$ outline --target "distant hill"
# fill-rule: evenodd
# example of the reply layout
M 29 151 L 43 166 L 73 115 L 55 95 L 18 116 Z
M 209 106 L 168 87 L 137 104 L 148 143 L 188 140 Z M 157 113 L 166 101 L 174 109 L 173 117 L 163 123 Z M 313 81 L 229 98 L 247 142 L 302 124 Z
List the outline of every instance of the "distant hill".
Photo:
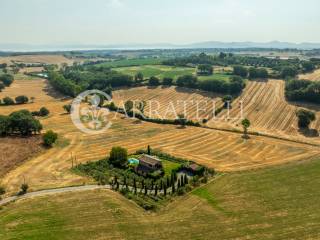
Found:
M 0 44 L 0 51 L 58 51 L 81 50 L 106 49 L 164 49 L 199 48 L 221 48 L 219 49 L 228 48 L 261 48 L 290 49 L 303 49 L 307 50 L 314 49 L 320 49 L 320 43 L 297 43 L 274 41 L 261 43 L 257 42 L 228 42 L 210 41 L 205 42 L 201 42 L 189 44 L 171 44 L 167 43 L 145 44 L 141 43 L 131 44 L 108 44 L 104 45 L 102 44 L 98 45 L 94 44 L 77 44 L 55 45 L 43 45 L 21 44 Z

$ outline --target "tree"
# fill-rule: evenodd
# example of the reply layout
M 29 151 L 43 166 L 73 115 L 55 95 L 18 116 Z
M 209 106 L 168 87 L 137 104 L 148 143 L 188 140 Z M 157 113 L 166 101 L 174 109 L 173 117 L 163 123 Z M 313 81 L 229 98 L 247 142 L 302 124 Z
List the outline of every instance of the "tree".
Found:
M 227 54 L 222 52 L 221 51 L 218 57 L 221 59 L 223 59 L 227 57 Z
M 15 103 L 13 99 L 9 97 L 5 97 L 4 99 L 3 97 L 3 104 L 6 105 L 14 105 Z
M 5 87 L 5 86 L 3 82 L 0 82 L 0 93 Z
M 224 107 L 227 108 L 228 106 L 228 102 L 229 104 L 232 100 L 234 98 L 230 95 L 225 95 L 222 100 L 224 103 Z
M 7 116 L 0 115 L 0 136 L 4 136 L 8 134 L 9 133 L 10 121 L 9 117 Z
M 44 107 L 41 107 L 39 111 L 39 116 L 46 116 L 50 114 L 48 113 L 50 113 L 48 109 Z
M 111 151 L 110 150 L 110 155 L 109 160 L 110 164 L 111 164 L 117 167 L 123 167 L 127 164 L 128 156 L 127 149 L 120 147 L 113 147 Z
M 243 127 L 244 131 L 244 136 L 242 137 L 247 138 L 248 138 L 248 128 L 249 128 L 251 124 L 249 120 L 247 119 L 243 119 L 241 123 Z
M 282 78 L 286 79 L 287 78 L 291 78 L 295 77 L 298 73 L 296 69 L 293 67 L 284 67 L 283 69 L 282 67 L 281 73 L 282 74 L 280 74 Z
M 135 78 L 135 82 L 143 82 L 144 78 L 143 74 L 140 72 L 139 72 L 135 75 L 134 80 Z
M 137 189 L 136 180 L 134 177 L 133 181 L 134 193 L 135 194 L 137 194 Z
M 184 127 L 185 127 L 187 120 L 184 115 L 185 114 L 178 114 L 178 120 L 181 126 Z
M 148 145 L 147 150 L 147 154 L 150 155 L 151 155 L 151 149 L 150 145 Z
M 5 194 L 5 188 L 1 186 L 0 187 L 0 196 Z
M 18 95 L 15 99 L 16 103 L 19 104 L 24 104 L 28 102 L 29 101 L 28 97 L 27 97 L 23 95 L 19 96 Z
M 299 128 L 309 128 L 310 123 L 316 119 L 315 113 L 311 111 L 304 109 L 300 109 L 296 112 L 296 116 L 298 117 L 298 124 Z
M 4 74 L 0 75 L 0 81 L 3 82 L 4 85 L 6 86 L 10 86 L 12 83 L 14 79 L 14 77 L 12 75 L 8 74 Z
M 315 68 L 315 67 L 314 63 L 313 63 L 309 61 L 303 61 L 302 64 L 303 72 L 312 72 Z
M 48 130 L 43 136 L 43 141 L 45 146 L 52 147 L 52 146 L 56 141 L 58 137 L 58 134 L 52 131 L 53 130 Z
M 137 101 L 139 102 L 135 102 L 135 108 L 140 111 L 141 114 L 144 114 L 144 110 L 146 106 L 147 102 L 146 104 L 146 101 Z
M 233 69 L 233 74 L 239 76 L 244 77 L 242 78 L 246 78 L 248 74 L 248 71 L 245 67 L 241 66 L 234 66 Z
M 173 82 L 173 79 L 169 77 L 164 77 L 162 83 L 164 85 L 171 86 Z
M 19 194 L 24 195 L 22 194 L 26 194 L 29 187 L 28 184 L 24 183 L 20 186 L 20 188 L 21 190 Z
M 134 105 L 133 101 L 129 100 L 127 101 L 126 101 L 124 105 L 125 109 L 125 110 L 127 113 L 132 111 L 134 106 Z
M 160 80 L 156 77 L 152 76 L 152 78 L 151 76 L 148 82 L 148 85 L 151 86 L 156 86 L 160 85 Z
M 30 135 L 33 133 L 40 133 L 42 129 L 42 125 L 40 124 L 39 120 L 35 119 L 32 115 L 28 110 L 22 110 L 11 113 L 9 116 L 9 128 L 11 133 L 18 133 L 22 135 Z
M 63 109 L 69 114 L 71 111 L 71 104 L 67 104 L 63 106 Z
M 179 87 L 184 87 L 193 88 L 197 86 L 197 77 L 192 75 L 186 75 L 178 77 L 177 81 L 176 82 Z
M 198 73 L 202 75 L 212 75 L 213 73 L 213 69 L 212 65 L 208 64 L 201 64 L 199 65 L 198 66 Z

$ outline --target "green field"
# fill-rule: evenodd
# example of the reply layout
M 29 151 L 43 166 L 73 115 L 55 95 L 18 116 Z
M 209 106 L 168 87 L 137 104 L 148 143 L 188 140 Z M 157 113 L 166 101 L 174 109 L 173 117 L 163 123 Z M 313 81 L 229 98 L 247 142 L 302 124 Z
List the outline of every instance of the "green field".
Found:
M 126 59 L 113 61 L 107 62 L 105 62 L 97 65 L 104 66 L 114 68 L 120 67 L 133 66 L 152 65 L 157 64 L 161 64 L 161 62 L 165 59 L 159 58 L 140 58 L 136 59 Z
M 165 77 L 169 77 L 175 79 L 180 76 L 185 75 L 191 74 L 195 74 L 195 68 L 181 67 L 175 67 L 160 65 L 146 65 L 142 66 L 124 67 L 122 67 L 113 69 L 115 70 L 128 75 L 134 76 L 139 72 L 141 72 L 145 78 L 149 78 L 149 77 L 153 76 L 157 77 L 161 79 Z
M 319 206 L 320 192 L 320 160 L 286 165 L 253 171 L 226 174 L 207 186 L 196 190 L 190 194 L 176 199 L 166 207 L 153 214 L 149 214 L 119 194 L 106 190 L 68 193 L 53 196 L 39 197 L 10 204 L 0 210 L 0 239 L 124 239 L 265 239 L 320 239 L 320 210 Z
M 229 81 L 230 77 L 232 76 L 227 74 L 221 73 L 214 73 L 213 75 L 205 76 L 199 76 L 198 79 L 199 81 L 208 80 L 216 80 Z

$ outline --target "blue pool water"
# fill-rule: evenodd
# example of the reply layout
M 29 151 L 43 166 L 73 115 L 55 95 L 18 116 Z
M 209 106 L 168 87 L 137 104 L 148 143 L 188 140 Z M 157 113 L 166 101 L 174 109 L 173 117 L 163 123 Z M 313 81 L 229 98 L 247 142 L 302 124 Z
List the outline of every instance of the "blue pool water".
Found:
M 131 164 L 137 164 L 138 165 L 139 164 L 139 160 L 134 158 L 130 158 L 129 160 L 128 158 L 128 163 Z

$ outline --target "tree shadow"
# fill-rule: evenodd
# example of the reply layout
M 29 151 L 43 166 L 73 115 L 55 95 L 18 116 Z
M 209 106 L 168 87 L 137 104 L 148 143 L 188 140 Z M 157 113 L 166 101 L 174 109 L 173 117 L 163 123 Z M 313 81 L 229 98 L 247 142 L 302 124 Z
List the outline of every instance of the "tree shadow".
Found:
M 218 93 L 214 92 L 210 92 L 197 89 L 193 88 L 189 88 L 181 87 L 176 86 L 175 89 L 177 92 L 184 93 L 192 94 L 195 93 L 200 95 L 204 97 L 211 98 L 218 98 L 218 97 L 222 98 L 225 94 Z
M 300 134 L 304 135 L 305 137 L 316 138 L 314 137 L 319 137 L 319 133 L 318 130 L 314 129 L 304 128 L 299 128 L 299 130 L 298 130 Z
M 147 86 L 147 89 L 156 89 L 160 86 Z

